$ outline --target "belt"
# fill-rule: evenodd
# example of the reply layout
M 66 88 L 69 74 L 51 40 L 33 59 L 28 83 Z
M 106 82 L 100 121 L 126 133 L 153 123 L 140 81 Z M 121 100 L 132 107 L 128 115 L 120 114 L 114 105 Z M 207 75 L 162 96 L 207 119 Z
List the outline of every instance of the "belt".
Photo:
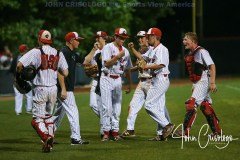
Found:
M 109 75 L 110 78 L 115 79 L 117 79 L 121 76 L 117 75 Z
M 157 75 L 156 74 L 152 74 L 152 77 L 156 77 Z M 165 77 L 169 76 L 167 75 L 169 74 L 160 74 L 163 75 Z
M 117 79 L 121 76 L 119 75 L 107 74 L 104 75 L 107 76 L 113 79 Z
M 139 81 L 144 81 L 151 80 L 153 78 L 151 77 L 147 78 L 143 77 L 138 78 L 141 80 Z

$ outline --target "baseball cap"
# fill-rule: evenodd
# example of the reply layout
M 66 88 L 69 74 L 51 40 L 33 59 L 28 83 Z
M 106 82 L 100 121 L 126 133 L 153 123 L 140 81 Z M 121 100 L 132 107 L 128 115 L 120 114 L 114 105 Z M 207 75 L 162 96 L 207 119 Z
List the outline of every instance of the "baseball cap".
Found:
M 129 34 L 128 36 L 126 29 L 122 28 L 118 28 L 116 29 L 115 30 L 115 36 L 117 36 L 127 39 L 125 38 L 129 38 Z
M 70 41 L 73 39 L 79 40 L 80 39 L 85 39 L 81 37 L 80 37 L 77 32 L 70 32 L 66 34 L 65 37 L 65 41 L 69 42 Z
M 97 31 L 95 36 L 96 38 L 100 37 L 104 37 L 108 36 L 106 32 L 102 31 L 98 31 L 98 33 Z
M 147 35 L 153 35 L 161 37 L 162 35 L 162 33 L 160 29 L 156 28 L 150 28 L 147 33 Z
M 52 44 L 51 33 L 49 31 L 45 30 L 40 30 L 38 34 L 38 37 L 39 41 L 45 44 Z
M 19 47 L 19 52 L 21 53 L 25 52 L 28 48 L 27 45 L 23 44 L 22 43 Z
M 145 37 L 146 33 L 145 31 L 140 31 L 137 33 L 137 37 Z

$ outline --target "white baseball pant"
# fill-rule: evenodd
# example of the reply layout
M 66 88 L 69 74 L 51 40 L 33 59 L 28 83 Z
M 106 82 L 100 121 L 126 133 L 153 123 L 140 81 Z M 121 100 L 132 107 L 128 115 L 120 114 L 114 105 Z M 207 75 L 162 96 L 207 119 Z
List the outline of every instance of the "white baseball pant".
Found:
M 156 77 L 152 78 L 152 83 L 147 94 L 145 105 L 145 108 L 147 112 L 158 124 L 164 128 L 165 126 L 169 124 L 169 122 L 166 117 L 165 114 L 165 94 L 170 84 L 168 77 L 169 76 L 159 75 Z
M 75 97 L 73 92 L 67 92 L 67 98 L 64 100 L 62 101 L 59 96 L 57 102 L 57 106 L 55 110 L 54 117 L 53 115 L 54 119 L 55 131 L 58 129 L 62 121 L 62 120 L 66 113 L 69 121 L 71 132 L 71 136 L 69 137 L 76 139 L 76 140 L 80 140 L 81 139 L 80 132 L 79 115 L 78 109 L 76 104 Z
M 146 96 L 151 84 L 151 79 L 148 79 L 144 81 L 140 81 L 135 91 L 132 99 L 130 103 L 129 114 L 128 113 L 127 124 L 127 130 L 134 130 L 135 128 L 135 123 L 137 116 L 138 113 L 142 107 L 146 99 Z M 164 108 L 164 112 L 167 119 L 170 123 L 170 117 L 166 105 Z M 157 135 L 161 135 L 163 129 L 159 124 L 157 130 Z
M 14 85 L 13 89 L 14 87 L 15 97 L 15 110 L 16 114 L 21 113 L 22 113 L 23 98 L 23 94 L 20 93 L 15 87 Z M 29 92 L 25 94 L 26 98 L 26 103 L 25 108 L 26 106 L 26 112 L 31 112 L 33 104 L 32 91 Z
M 101 94 L 102 104 L 102 108 L 103 106 L 102 113 L 103 127 L 103 131 L 108 131 L 113 130 L 111 131 L 118 132 L 119 130 L 119 125 L 121 109 L 122 95 L 122 82 L 121 77 L 114 79 L 110 77 L 103 75 L 101 76 L 100 85 Z
M 57 94 L 57 89 L 56 85 L 48 87 L 40 86 L 36 86 L 33 90 L 33 106 L 32 110 L 33 116 L 36 120 L 35 121 L 39 123 L 38 128 L 43 132 L 50 135 L 50 136 L 54 137 L 53 125 L 53 121 L 52 114 L 54 106 L 56 102 Z
M 90 104 L 89 104 L 94 113 L 100 118 L 100 134 L 103 134 L 102 123 L 102 106 L 101 97 L 97 94 L 95 92 L 98 81 L 94 79 L 92 82 L 90 93 Z

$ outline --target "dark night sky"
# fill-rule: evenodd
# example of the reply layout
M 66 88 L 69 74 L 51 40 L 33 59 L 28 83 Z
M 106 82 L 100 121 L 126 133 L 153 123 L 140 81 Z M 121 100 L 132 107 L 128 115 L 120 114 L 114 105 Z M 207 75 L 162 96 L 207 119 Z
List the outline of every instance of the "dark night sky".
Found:
M 208 0 L 203 0 L 203 39 L 214 38 L 240 38 L 240 11 L 239 7 L 240 5 L 240 1 L 228 0 L 230 1 Z M 170 60 L 175 62 L 182 53 L 182 36 L 185 32 L 192 31 L 192 7 L 174 7 L 175 15 L 170 15 L 165 18 L 161 18 L 158 22 L 158 26 L 163 30 L 163 37 L 162 42 L 166 45 L 169 50 L 170 54 Z M 177 3 L 183 3 L 187 2 L 191 3 L 191 0 L 177 0 Z M 197 25 L 197 31 L 199 28 Z

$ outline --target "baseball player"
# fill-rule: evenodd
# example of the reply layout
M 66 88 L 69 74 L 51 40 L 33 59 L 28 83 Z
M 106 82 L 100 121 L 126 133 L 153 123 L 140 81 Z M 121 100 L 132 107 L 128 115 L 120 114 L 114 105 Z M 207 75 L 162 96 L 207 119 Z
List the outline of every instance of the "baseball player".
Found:
M 138 75 L 139 81 L 139 83 L 135 91 L 132 99 L 129 106 L 129 111 L 127 121 L 127 129 L 120 135 L 123 137 L 134 137 L 135 135 L 134 127 L 138 112 L 139 112 L 145 102 L 147 93 L 151 84 L 151 82 L 152 76 L 150 72 L 146 70 L 142 71 L 139 71 L 139 77 Z M 140 31 L 137 33 L 137 37 L 139 42 L 140 47 L 139 52 L 142 55 L 147 52 L 150 48 L 149 44 L 148 46 L 148 41 L 146 37 L 146 32 L 144 31 Z M 166 118 L 170 121 L 170 119 L 166 105 L 164 108 Z M 137 52 L 132 45 L 134 44 L 131 41 L 129 44 L 131 47 L 131 51 L 136 52 Z
M 102 31 L 98 31 L 95 35 L 96 41 L 95 45 L 97 45 L 98 49 L 95 53 L 93 59 L 88 63 L 86 59 L 84 63 L 88 64 L 89 63 L 93 66 L 93 65 L 97 65 L 98 67 L 98 73 L 96 74 L 92 77 L 93 79 L 91 86 L 90 95 L 90 104 L 89 104 L 94 113 L 100 118 L 100 135 L 103 136 L 102 121 L 102 107 L 100 89 L 100 83 L 99 85 L 100 80 L 102 64 L 101 57 L 101 52 L 106 43 L 106 40 L 108 36 L 106 32 Z
M 202 112 L 206 118 L 209 125 L 214 135 L 221 134 L 221 130 L 218 119 L 212 107 L 212 100 L 210 96 L 210 92 L 216 92 L 217 90 L 215 81 L 216 73 L 216 68 L 214 63 L 208 51 L 200 46 L 198 44 L 198 38 L 196 34 L 197 33 L 189 32 L 185 34 L 183 40 L 183 44 L 187 50 L 191 50 L 185 57 L 186 66 L 188 71 L 190 80 L 193 82 L 192 92 L 192 96 L 185 102 L 186 106 L 186 111 L 185 118 L 183 123 L 183 127 L 184 131 L 182 133 L 188 136 L 191 128 L 193 124 L 196 117 L 197 108 L 199 105 Z
M 165 94 L 168 88 L 170 83 L 168 77 L 169 72 L 168 68 L 169 62 L 169 56 L 168 49 L 160 42 L 162 34 L 161 30 L 157 28 L 150 28 L 147 33 L 148 42 L 151 47 L 147 52 L 142 55 L 139 53 L 133 51 L 134 55 L 140 60 L 145 60 L 147 64 L 143 66 L 140 69 L 150 72 L 151 78 L 151 84 L 147 93 L 146 98 L 145 104 L 145 108 L 148 114 L 156 121 L 158 125 L 157 132 L 157 136 L 149 140 L 155 141 L 159 141 L 164 140 L 170 135 L 174 127 L 174 125 L 169 122 L 165 115 Z M 133 49 L 134 45 L 130 43 L 129 48 Z
M 22 112 L 23 96 L 24 94 L 21 94 L 13 84 L 13 87 L 15 95 L 15 109 L 16 115 L 20 115 Z M 16 68 L 18 60 L 26 53 L 28 49 L 27 45 L 23 44 L 22 44 L 19 46 L 19 50 L 20 54 L 15 58 L 13 60 L 10 68 L 10 72 L 14 74 L 15 76 L 16 72 Z M 32 112 L 31 113 L 32 107 L 32 91 L 30 91 L 24 95 L 26 96 L 26 112 L 27 114 L 31 114 Z
M 54 114 L 54 119 L 55 131 L 57 130 L 60 125 L 65 114 L 65 112 L 67 116 L 70 124 L 71 134 L 70 139 L 71 137 L 71 145 L 76 145 L 89 144 L 89 142 L 87 141 L 82 140 L 80 133 L 79 115 L 78 108 L 76 104 L 74 93 L 75 75 L 76 64 L 81 64 L 84 62 L 84 58 L 82 58 L 76 53 L 76 49 L 77 49 L 80 43 L 80 42 L 83 38 L 79 36 L 77 32 L 70 32 L 65 35 L 66 46 L 64 46 L 61 50 L 66 60 L 69 67 L 69 74 L 65 79 L 62 75 L 58 74 L 58 78 L 60 87 L 61 89 L 60 94 L 57 101 L 58 104 Z M 89 60 L 89 62 L 92 58 L 94 54 L 97 49 L 95 46 L 85 59 Z
M 21 57 L 17 65 L 17 72 L 20 73 L 22 69 L 30 64 L 37 68 L 38 72 L 36 76 L 33 81 L 34 86 L 33 93 L 33 110 L 32 108 L 33 118 L 31 124 L 38 134 L 43 142 L 44 142 L 42 150 L 44 152 L 50 152 L 50 150 L 53 146 L 53 142 L 54 134 L 52 112 L 54 106 L 56 101 L 57 95 L 57 75 L 58 71 L 64 76 L 68 76 L 68 66 L 66 61 L 62 53 L 58 51 L 54 48 L 50 46 L 52 43 L 51 33 L 46 30 L 41 30 L 38 34 L 38 41 L 40 46 L 39 48 L 35 48 L 31 50 Z
M 122 45 L 128 37 L 126 29 L 122 28 L 116 28 L 115 31 L 115 40 L 111 43 L 104 46 L 102 50 L 102 66 L 103 64 L 102 72 L 100 80 L 100 86 L 102 105 L 103 109 L 102 110 L 102 116 L 104 136 L 103 135 L 102 141 L 108 141 L 110 136 L 110 132 L 111 130 L 111 135 L 115 141 L 120 140 L 119 131 L 119 119 L 121 111 L 122 93 L 122 80 L 121 76 L 127 71 L 126 77 L 130 80 L 130 73 L 129 71 L 132 66 L 130 55 L 127 49 Z M 128 91 L 130 91 L 130 87 Z

